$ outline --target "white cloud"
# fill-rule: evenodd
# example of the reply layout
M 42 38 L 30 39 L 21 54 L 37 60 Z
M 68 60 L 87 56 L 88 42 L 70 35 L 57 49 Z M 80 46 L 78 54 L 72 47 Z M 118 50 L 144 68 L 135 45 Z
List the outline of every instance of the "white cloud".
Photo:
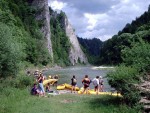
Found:
M 84 3 L 86 1 L 76 0 L 50 0 L 52 8 L 55 9 L 63 10 L 66 14 L 70 22 L 73 26 L 75 29 L 76 33 L 79 37 L 88 38 L 92 38 L 96 37 L 99 38 L 104 41 L 110 38 L 114 35 L 118 33 L 118 31 L 123 29 L 124 26 L 128 23 L 130 23 L 142 14 L 148 9 L 148 5 L 150 4 L 150 0 L 100 0 L 102 1 L 96 0 L 88 0 L 88 2 Z
M 104 41 L 111 38 L 113 34 L 109 35 L 101 35 L 96 38 L 98 38 L 102 41 Z
M 106 24 L 108 21 L 107 22 L 108 15 L 104 13 L 102 14 L 94 14 L 86 13 L 85 12 L 84 17 L 88 19 L 88 23 L 87 30 L 93 30 L 96 26 L 98 23 L 99 22 L 104 23 L 102 24 Z
M 128 4 L 130 0 L 122 0 L 121 2 L 124 4 Z
M 105 32 L 107 31 L 103 28 L 102 29 L 94 30 L 87 30 L 84 32 L 78 35 L 80 36 L 81 35 L 85 38 L 95 38 L 92 36 L 98 37 L 99 35 L 104 33 Z
M 61 10 L 67 6 L 67 3 L 60 2 L 56 1 L 50 1 L 49 3 L 49 7 L 50 5 L 52 9 L 55 10 Z

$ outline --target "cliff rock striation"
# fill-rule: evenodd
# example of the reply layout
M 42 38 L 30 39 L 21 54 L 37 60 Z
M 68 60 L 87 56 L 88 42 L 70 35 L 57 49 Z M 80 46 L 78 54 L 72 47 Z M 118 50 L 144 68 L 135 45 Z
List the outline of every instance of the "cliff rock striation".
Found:
M 46 40 L 45 42 L 47 42 L 47 47 L 52 58 L 53 60 L 53 54 L 51 38 L 50 25 L 50 16 L 54 16 L 55 17 L 60 14 L 58 14 L 55 12 L 52 13 L 54 14 L 50 14 L 50 12 L 48 4 L 48 0 L 29 0 L 29 1 L 32 5 L 34 7 L 37 9 L 36 19 L 40 21 L 42 21 L 43 25 L 42 23 L 41 32 L 43 33 Z M 63 29 L 66 34 L 67 38 L 68 37 L 71 44 L 70 50 L 68 54 L 69 54 L 69 59 L 72 65 L 74 65 L 78 63 L 82 63 L 86 64 L 88 63 L 87 59 L 80 46 L 77 38 L 74 32 L 74 30 L 70 23 L 69 22 L 66 15 L 61 19 L 61 23 L 60 23 Z
M 38 11 L 36 15 L 36 19 L 39 21 L 42 21 L 43 23 L 42 28 L 41 26 L 41 31 L 43 34 L 45 39 L 46 39 L 45 43 L 46 42 L 47 47 L 52 59 L 53 59 L 53 53 L 51 39 L 50 24 L 50 16 L 49 11 L 48 0 L 29 0 L 30 4 L 32 4 L 32 6 L 36 8 Z
M 71 45 L 70 51 L 69 53 L 69 57 L 70 61 L 72 64 L 73 65 L 77 64 L 78 63 L 82 63 L 87 64 L 88 62 L 87 58 L 82 50 L 80 46 L 76 35 L 75 34 L 74 30 L 72 26 L 69 22 L 66 15 L 62 18 L 62 19 L 61 23 L 64 30 L 65 30 L 66 34 L 68 37 L 70 41 Z

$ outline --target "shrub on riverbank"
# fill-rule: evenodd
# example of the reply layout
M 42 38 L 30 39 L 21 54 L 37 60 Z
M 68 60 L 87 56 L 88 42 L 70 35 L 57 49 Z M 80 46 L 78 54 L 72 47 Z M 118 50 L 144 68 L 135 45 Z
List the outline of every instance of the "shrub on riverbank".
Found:
M 115 71 L 110 73 L 107 75 L 109 84 L 117 90 L 122 94 L 124 99 L 126 102 L 126 103 L 131 105 L 135 104 L 139 101 L 140 97 L 139 93 L 134 86 L 134 84 L 139 82 L 139 78 L 138 74 L 139 75 L 137 70 L 131 67 L 121 66 L 117 68 L 116 69 Z

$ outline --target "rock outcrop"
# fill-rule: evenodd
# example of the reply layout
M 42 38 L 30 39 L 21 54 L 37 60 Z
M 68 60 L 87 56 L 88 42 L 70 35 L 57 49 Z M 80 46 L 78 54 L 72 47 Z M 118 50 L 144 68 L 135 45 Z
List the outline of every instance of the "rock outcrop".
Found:
M 71 63 L 73 64 L 71 65 L 74 65 L 78 63 L 83 63 L 87 64 L 88 63 L 87 59 L 80 46 L 76 35 L 75 34 L 74 30 L 72 26 L 69 22 L 66 16 L 65 15 L 63 19 L 62 17 L 62 23 L 61 21 L 62 26 L 65 31 L 67 36 L 68 36 L 69 40 L 70 40 L 71 46 L 69 54 L 69 58 Z
M 137 84 L 135 85 L 137 89 L 141 92 L 141 98 L 140 103 L 142 103 L 144 105 L 143 108 L 145 112 L 145 113 L 149 113 L 150 111 L 150 74 L 147 74 L 145 78 L 141 78 L 141 82 L 143 82 L 141 84 Z
M 43 33 L 47 47 L 52 59 L 53 59 L 53 53 L 51 39 L 50 24 L 50 16 L 49 11 L 48 0 L 29 0 L 30 4 L 38 10 L 38 13 L 36 15 L 36 19 L 40 21 L 43 21 L 43 26 L 41 28 L 41 32 Z
M 53 53 L 51 40 L 50 23 L 50 13 L 48 4 L 48 0 L 28 0 L 32 5 L 34 7 L 38 10 L 38 12 L 36 16 L 36 19 L 42 21 L 43 21 L 43 26 L 41 28 L 41 32 L 43 33 L 46 40 L 45 42 L 47 42 L 47 47 L 52 58 L 53 58 Z M 70 23 L 69 22 L 66 16 L 64 16 L 63 20 L 62 18 L 62 23 L 61 23 L 66 34 L 66 37 L 67 35 L 70 41 L 71 45 L 71 46 L 69 54 L 69 59 L 72 65 L 74 65 L 78 63 L 84 63 L 84 64 L 88 63 L 87 59 L 85 55 L 81 49 L 77 38 L 74 32 L 74 30 Z M 54 12 L 53 16 L 57 16 L 57 13 Z

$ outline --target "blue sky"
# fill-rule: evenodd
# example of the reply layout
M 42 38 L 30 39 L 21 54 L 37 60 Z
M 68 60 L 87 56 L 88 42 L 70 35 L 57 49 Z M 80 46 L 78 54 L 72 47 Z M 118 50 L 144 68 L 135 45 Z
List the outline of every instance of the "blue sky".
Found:
M 75 30 L 76 35 L 83 38 L 93 38 L 95 37 L 100 39 L 103 41 L 104 41 L 110 38 L 114 35 L 118 33 L 118 31 L 123 29 L 123 28 L 127 23 L 131 23 L 132 20 L 134 20 L 146 11 L 148 10 L 148 7 L 150 3 L 150 0 L 48 0 L 49 2 L 49 6 L 51 6 L 53 10 L 59 11 L 61 10 L 65 12 L 70 22 Z

